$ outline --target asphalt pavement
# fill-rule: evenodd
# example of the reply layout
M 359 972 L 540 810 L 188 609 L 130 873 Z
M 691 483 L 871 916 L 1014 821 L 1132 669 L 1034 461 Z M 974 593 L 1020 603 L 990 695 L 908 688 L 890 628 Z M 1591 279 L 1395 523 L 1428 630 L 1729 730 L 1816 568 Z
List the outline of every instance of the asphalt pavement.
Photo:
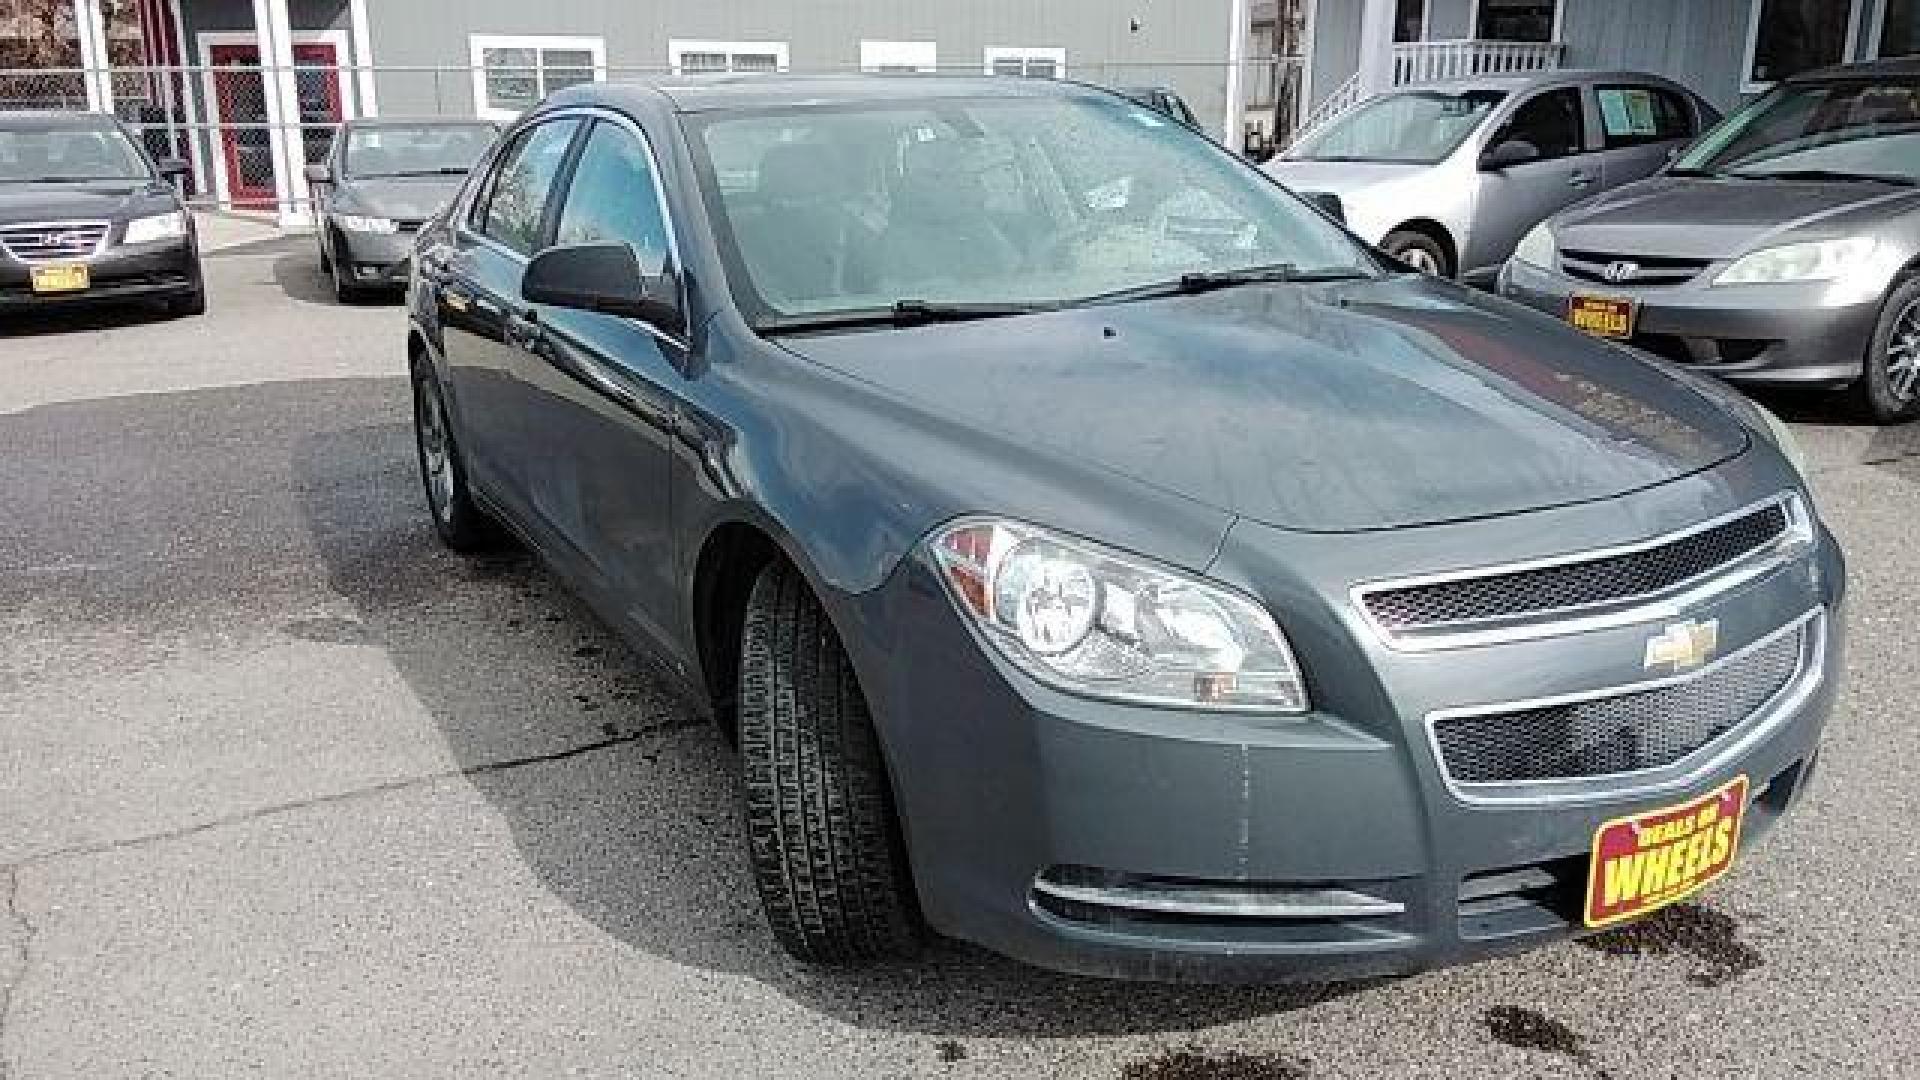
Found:
M 1410 1077 L 1920 1077 L 1920 855 L 1917 851 L 1920 665 L 1920 431 L 1859 428 L 1818 395 L 1774 400 L 1808 441 L 1820 503 L 1853 559 L 1850 677 L 1813 792 L 1801 812 L 1702 900 L 1631 930 L 1463 969 L 1349 986 L 1205 989 L 1111 984 L 1046 974 L 961 946 L 940 947 L 924 965 L 857 974 L 806 969 L 781 955 L 762 925 L 740 849 L 729 754 L 707 724 L 679 709 L 623 646 L 526 557 L 458 558 L 433 542 L 412 466 L 399 309 L 333 305 L 305 242 L 242 242 L 210 257 L 211 313 L 182 323 L 110 314 L 0 327 L 0 1078 L 231 1077 L 1094 1077 L 1115 1080 L 1242 1080 Z

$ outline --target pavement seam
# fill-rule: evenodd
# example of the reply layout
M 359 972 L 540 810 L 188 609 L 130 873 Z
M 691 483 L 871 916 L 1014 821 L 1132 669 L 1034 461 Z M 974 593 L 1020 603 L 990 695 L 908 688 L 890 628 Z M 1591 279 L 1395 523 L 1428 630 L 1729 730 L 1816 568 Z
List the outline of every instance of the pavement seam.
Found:
M 101 843 L 69 847 L 30 855 L 10 863 L 0 863 L 10 882 L 16 881 L 19 869 L 44 865 L 58 861 L 137 849 L 194 836 L 238 824 L 339 803 L 350 802 L 457 779 L 478 777 L 532 766 L 561 762 L 638 742 L 649 736 L 699 726 L 697 722 L 678 719 L 649 725 L 597 741 L 543 754 L 488 762 L 477 765 L 408 777 L 312 798 L 274 804 L 172 830 Z M 0 1070 L 0 1080 L 6 1080 L 6 1073 Z
M 25 981 L 30 963 L 30 949 L 37 931 L 34 925 L 18 907 L 19 867 L 8 865 L 0 868 L 5 877 L 5 918 L 18 924 L 22 931 L 20 942 L 9 962 L 14 969 L 4 979 L 0 979 L 0 1080 L 7 1080 L 13 1075 L 10 1061 L 6 1052 L 6 1042 L 16 996 Z

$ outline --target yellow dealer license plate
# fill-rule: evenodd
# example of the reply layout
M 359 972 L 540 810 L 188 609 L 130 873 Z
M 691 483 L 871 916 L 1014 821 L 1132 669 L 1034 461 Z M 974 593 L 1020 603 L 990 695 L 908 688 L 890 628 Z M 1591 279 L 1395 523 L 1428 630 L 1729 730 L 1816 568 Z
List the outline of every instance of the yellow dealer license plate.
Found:
M 1585 920 L 1587 927 L 1600 928 L 1641 916 L 1689 897 L 1725 874 L 1735 859 L 1750 784 L 1743 775 L 1715 791 L 1689 804 L 1608 821 L 1597 830 L 1592 847 Z
M 1575 295 L 1569 299 L 1568 320 L 1575 328 L 1602 337 L 1623 339 L 1633 336 L 1635 303 L 1629 299 Z
M 83 264 L 34 266 L 30 271 L 32 291 L 38 294 L 52 294 L 85 291 L 90 287 L 89 268 Z

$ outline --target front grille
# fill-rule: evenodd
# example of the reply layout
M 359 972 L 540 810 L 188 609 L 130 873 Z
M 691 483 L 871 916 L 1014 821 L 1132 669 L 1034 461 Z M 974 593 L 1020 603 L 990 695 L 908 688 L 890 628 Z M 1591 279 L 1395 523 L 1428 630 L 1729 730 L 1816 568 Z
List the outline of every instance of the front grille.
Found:
M 1493 714 L 1440 717 L 1433 722 L 1433 739 L 1448 778 L 1454 783 L 1472 785 L 1536 783 L 1546 781 L 1590 779 L 1668 768 L 1728 734 L 1787 690 L 1803 667 L 1810 623 L 1803 624 L 1687 680 L 1612 696 Z
M 1669 286 L 1683 284 L 1696 278 L 1712 264 L 1710 260 L 1652 256 L 1639 256 L 1595 251 L 1563 250 L 1560 254 L 1561 267 L 1566 274 L 1577 279 L 1624 287 Z M 1634 271 L 1630 277 L 1618 280 L 1608 276 L 1609 267 L 1630 263 Z
M 1660 594 L 1727 566 L 1776 542 L 1792 524 L 1784 502 L 1775 502 L 1719 524 L 1655 546 L 1602 558 L 1367 592 L 1362 599 L 1368 613 L 1389 632 L 1561 612 Z
M 10 256 L 22 262 L 41 263 L 91 258 L 100 250 L 110 226 L 103 222 L 58 223 L 0 227 L 0 244 Z

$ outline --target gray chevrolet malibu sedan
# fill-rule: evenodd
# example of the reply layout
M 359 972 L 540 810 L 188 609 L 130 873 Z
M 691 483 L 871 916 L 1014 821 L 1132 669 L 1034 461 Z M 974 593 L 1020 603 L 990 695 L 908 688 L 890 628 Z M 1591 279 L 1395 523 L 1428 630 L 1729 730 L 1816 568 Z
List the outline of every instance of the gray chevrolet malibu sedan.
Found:
M 1809 497 L 1788 432 L 1726 388 L 1486 295 L 1396 268 L 1242 161 L 1162 114 L 1107 93 L 1048 80 L 745 77 L 566 90 L 519 122 L 419 240 L 408 341 L 421 474 L 438 535 L 464 551 L 509 535 L 532 547 L 698 704 L 738 748 L 746 859 L 775 937 L 800 958 L 845 964 L 907 955 L 932 931 L 1070 972 L 1161 980 L 1340 978 L 1466 961 L 1644 917 L 1737 869 L 1809 787 L 1842 667 L 1844 561 Z
M 1708 134 L 1662 176 L 1594 199 L 1543 224 L 1524 240 L 1499 282 L 1501 294 L 1566 319 L 1591 333 L 1621 339 L 1687 367 L 1739 383 L 1850 387 L 1863 413 L 1882 424 L 1920 418 L 1920 140 L 1920 64 L 1911 58 L 1816 72 L 1788 80 Z

